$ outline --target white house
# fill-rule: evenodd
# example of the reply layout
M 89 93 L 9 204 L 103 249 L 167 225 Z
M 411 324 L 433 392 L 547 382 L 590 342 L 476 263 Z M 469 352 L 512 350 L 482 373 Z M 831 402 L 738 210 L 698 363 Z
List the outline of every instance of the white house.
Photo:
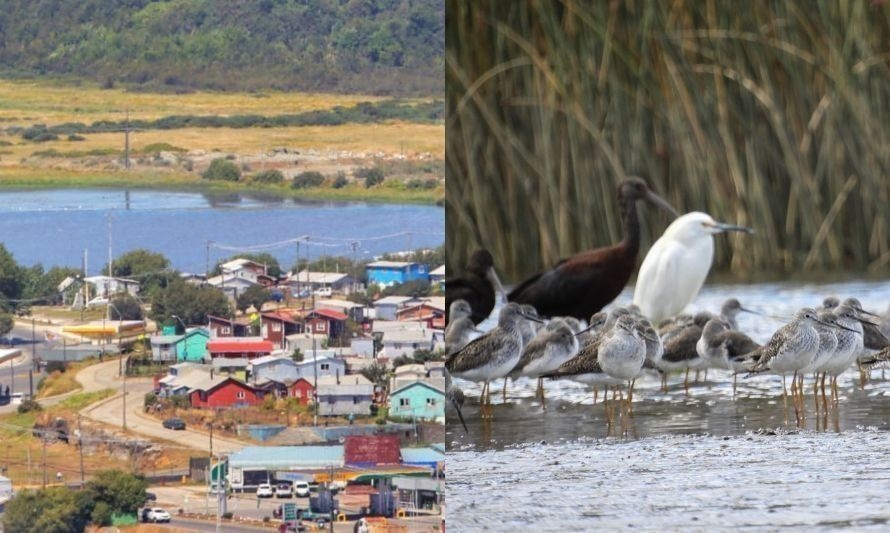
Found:
M 330 289 L 332 293 L 350 294 L 361 290 L 360 284 L 356 283 L 354 278 L 344 273 L 340 273 L 316 272 L 303 270 L 297 273 L 291 273 L 285 283 L 290 287 L 295 295 L 300 296 L 307 296 L 311 293 L 321 289 Z
M 403 355 L 412 356 L 416 350 L 427 350 L 432 351 L 436 349 L 436 345 L 443 340 L 443 333 L 439 330 L 433 330 L 424 328 L 420 330 L 395 330 L 384 332 L 382 340 L 382 352 L 386 357 L 393 358 Z
M 207 279 L 207 284 L 223 291 L 230 299 L 234 299 L 246 290 L 251 287 L 260 285 L 255 278 L 251 280 L 249 276 L 245 277 L 240 277 L 234 274 L 229 273 L 227 274 L 222 274 L 218 276 L 214 276 Z
M 139 289 L 139 283 L 133 280 L 100 275 L 99 276 L 84 277 L 84 281 L 91 286 L 90 292 L 90 302 L 101 300 L 107 300 L 116 294 L 124 292 L 132 296 L 136 296 Z
M 376 311 L 376 318 L 379 320 L 396 320 L 398 310 L 410 304 L 415 304 L 420 302 L 419 298 L 407 296 L 387 296 L 374 302 L 374 308 Z
M 318 380 L 318 385 L 316 390 L 318 402 L 318 413 L 323 416 L 336 416 L 359 415 L 366 416 L 371 414 L 370 410 L 373 400 L 374 384 L 361 375 L 341 375 L 321 377 Z

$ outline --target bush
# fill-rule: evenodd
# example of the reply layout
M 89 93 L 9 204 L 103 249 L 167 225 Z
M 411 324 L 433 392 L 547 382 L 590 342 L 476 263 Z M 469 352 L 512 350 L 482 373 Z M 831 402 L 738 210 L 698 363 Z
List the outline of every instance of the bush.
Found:
M 241 172 L 235 164 L 225 158 L 218 158 L 213 160 L 207 170 L 202 174 L 202 178 L 210 180 L 237 181 L 240 180 Z
M 157 404 L 159 400 L 157 395 L 153 393 L 146 393 L 144 397 L 144 407 L 147 409 Z
M 434 179 L 427 179 L 424 183 L 424 188 L 427 189 L 435 189 L 438 185 L 438 180 Z
M 112 511 L 108 503 L 99 500 L 95 505 L 91 514 L 91 523 L 98 526 L 109 526 L 112 522 Z
M 324 182 L 324 177 L 320 172 L 314 171 L 307 171 L 299 174 L 295 177 L 292 183 L 292 188 L 299 189 L 321 186 Z
M 348 184 L 348 180 L 345 175 L 342 171 L 338 171 L 337 176 L 332 185 L 333 188 L 338 189 L 344 187 Z
M 17 410 L 19 414 L 25 414 L 23 413 L 42 411 L 42 407 L 36 400 L 30 399 L 26 399 L 18 406 Z
M 363 179 L 365 182 L 365 187 L 368 188 L 372 187 L 384 181 L 384 175 L 382 169 L 376 166 L 371 168 L 360 168 L 355 171 L 355 175 L 357 179 Z
M 252 178 L 252 181 L 259 183 L 275 184 L 279 184 L 284 181 L 284 177 L 282 173 L 278 170 L 272 169 L 255 174 Z
M 70 141 L 84 141 L 85 137 L 75 134 L 71 134 L 67 136 L 67 140 Z
M 35 142 L 45 142 L 60 139 L 56 134 L 45 132 L 39 134 L 32 139 Z

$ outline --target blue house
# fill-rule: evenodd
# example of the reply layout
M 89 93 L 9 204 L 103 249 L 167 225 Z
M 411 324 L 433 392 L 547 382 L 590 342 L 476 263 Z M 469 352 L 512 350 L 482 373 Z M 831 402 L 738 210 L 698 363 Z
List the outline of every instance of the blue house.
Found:
M 207 346 L 210 336 L 209 331 L 203 328 L 197 328 L 189 331 L 176 343 L 177 360 L 181 362 L 191 361 L 189 362 L 201 361 L 205 359 L 209 361 L 210 357 L 207 351 Z
M 378 261 L 367 264 L 366 271 L 368 282 L 384 286 L 403 283 L 415 280 L 424 280 L 428 279 L 428 273 L 426 265 L 408 262 L 386 261 Z
M 431 420 L 444 423 L 445 415 L 444 402 L 445 392 L 423 381 L 416 381 L 399 388 L 390 394 L 389 416 L 408 419 Z

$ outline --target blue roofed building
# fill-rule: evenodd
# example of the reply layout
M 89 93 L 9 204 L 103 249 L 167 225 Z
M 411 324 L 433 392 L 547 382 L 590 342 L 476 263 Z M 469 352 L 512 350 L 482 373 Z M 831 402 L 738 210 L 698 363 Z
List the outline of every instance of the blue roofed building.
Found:
M 400 284 L 416 280 L 428 280 L 428 269 L 424 264 L 409 262 L 387 261 L 377 261 L 368 264 L 366 267 L 366 272 L 369 284 L 373 283 L 382 286 L 390 286 L 396 284 Z
M 389 416 L 393 418 L 425 420 L 434 421 L 445 424 L 445 415 L 444 406 L 445 395 L 444 391 L 424 381 L 417 381 L 399 387 L 391 393 L 389 399 Z

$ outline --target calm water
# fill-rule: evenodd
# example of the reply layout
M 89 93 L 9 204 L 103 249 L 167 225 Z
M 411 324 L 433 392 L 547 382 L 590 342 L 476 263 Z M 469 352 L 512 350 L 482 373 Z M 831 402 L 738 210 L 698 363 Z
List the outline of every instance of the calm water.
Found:
M 659 377 L 643 377 L 635 388 L 633 417 L 617 417 L 609 426 L 600 394 L 595 406 L 591 389 L 567 380 L 546 382 L 547 409 L 535 397 L 535 382 L 523 378 L 507 388 L 507 402 L 502 401 L 500 380 L 493 388 L 494 415 L 490 423 L 480 420 L 477 398 L 481 387 L 458 380 L 469 397 L 464 414 L 470 430 L 469 436 L 449 417 L 448 498 L 449 527 L 457 531 L 513 529 L 523 525 L 534 531 L 608 529 L 708 529 L 731 527 L 758 529 L 778 525 L 815 526 L 822 529 L 842 527 L 885 529 L 890 521 L 890 506 L 885 505 L 890 480 L 890 374 L 875 370 L 863 388 L 857 371 L 852 370 L 841 377 L 839 408 L 816 412 L 809 378 L 805 408 L 799 421 L 792 407 L 783 405 L 781 377 L 765 376 L 739 380 L 734 394 L 730 374 L 714 370 L 685 394 L 681 376 L 671 376 L 668 393 L 661 392 Z M 690 309 L 718 310 L 723 299 L 735 295 L 744 305 L 776 316 L 788 316 L 803 305 L 818 306 L 825 295 L 857 296 L 869 310 L 884 312 L 890 303 L 890 283 L 855 282 L 829 285 L 777 284 L 705 287 Z M 769 317 L 741 314 L 739 327 L 762 343 L 783 323 Z M 628 304 L 632 294 L 628 291 L 617 302 Z M 498 498 L 487 497 L 496 490 Z
M 84 248 L 88 249 L 89 272 L 94 274 L 107 259 L 109 212 L 111 216 L 112 248 L 115 256 L 139 247 L 161 252 L 170 259 L 174 268 L 192 272 L 204 272 L 207 240 L 217 243 L 210 251 L 211 267 L 217 259 L 234 255 L 235 249 L 282 241 L 305 235 L 310 235 L 309 257 L 322 255 L 353 255 L 347 241 L 358 240 L 357 259 L 368 258 L 387 252 L 442 245 L 444 238 L 444 209 L 435 206 L 344 202 L 309 202 L 270 196 L 239 193 L 222 195 L 191 192 L 100 190 L 72 190 L 0 191 L 0 239 L 22 265 L 40 263 L 46 266 L 80 266 Z M 286 269 L 295 261 L 297 252 L 295 244 L 269 250 Z M 306 243 L 300 245 L 300 257 L 306 257 Z

